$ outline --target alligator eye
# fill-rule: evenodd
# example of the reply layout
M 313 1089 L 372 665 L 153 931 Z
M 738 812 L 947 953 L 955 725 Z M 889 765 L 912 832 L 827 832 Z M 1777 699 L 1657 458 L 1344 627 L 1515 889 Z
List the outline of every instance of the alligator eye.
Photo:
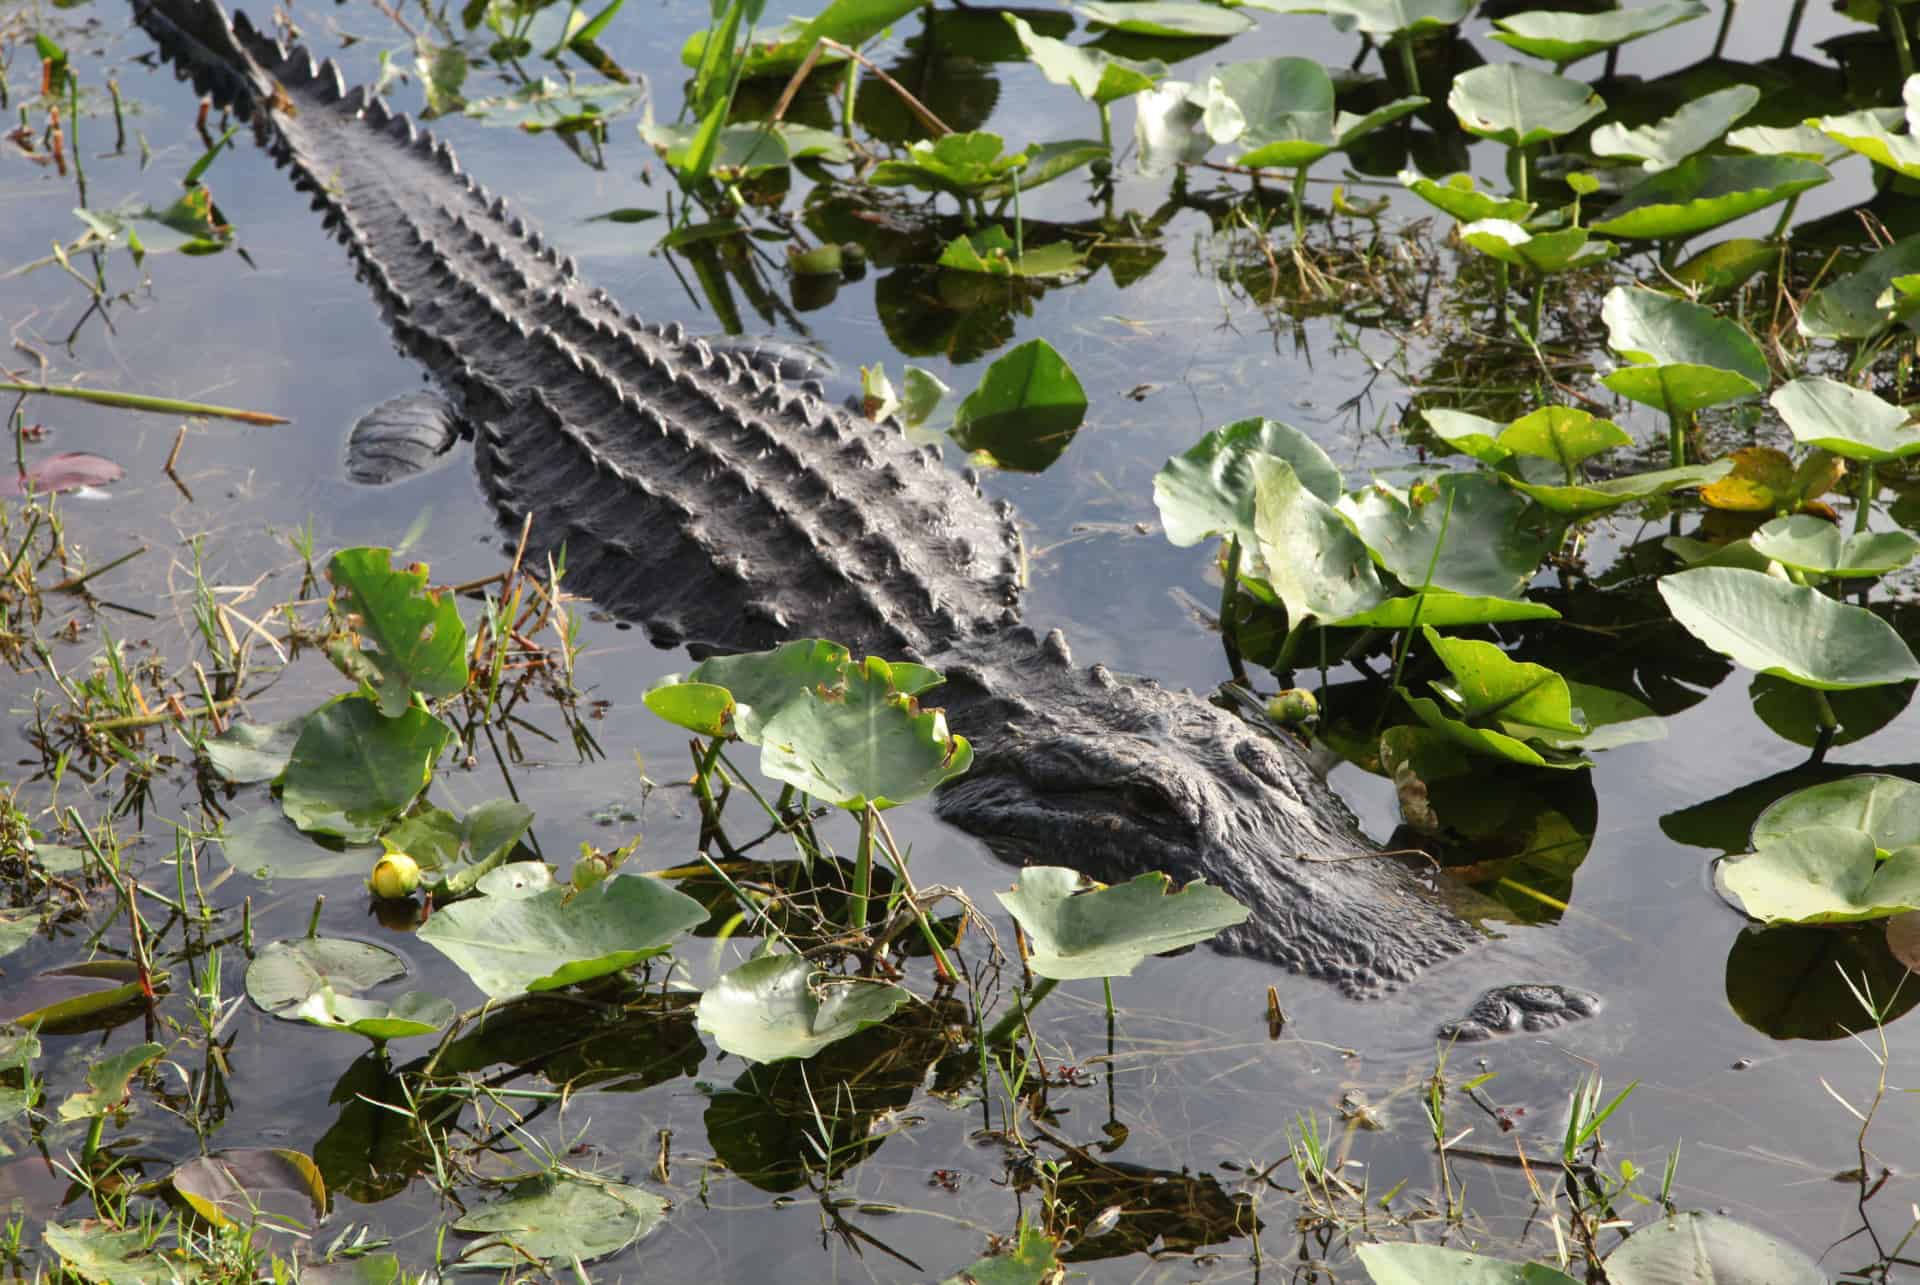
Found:
M 1287 790 L 1292 788 L 1285 765 L 1272 747 L 1258 740 L 1247 739 L 1241 741 L 1234 749 L 1235 756 L 1246 769 L 1266 784 L 1277 790 Z
M 1179 820 L 1179 810 L 1168 796 L 1157 787 L 1143 784 L 1133 784 L 1126 787 L 1124 796 L 1129 809 L 1140 816 L 1159 821 Z

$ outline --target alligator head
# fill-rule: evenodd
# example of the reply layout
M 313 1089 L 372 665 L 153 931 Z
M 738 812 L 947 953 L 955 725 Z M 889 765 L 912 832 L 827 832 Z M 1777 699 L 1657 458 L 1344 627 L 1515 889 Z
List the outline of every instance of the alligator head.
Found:
M 936 800 L 941 817 L 983 839 L 999 858 L 1017 863 L 1064 864 L 1111 883 L 1156 868 L 1182 882 L 1203 877 L 1257 912 L 1216 944 L 1334 982 L 1353 995 L 1375 994 L 1478 942 L 1481 933 L 1449 910 L 1431 882 L 1398 858 L 1383 855 L 1288 735 L 1193 695 L 1096 667 L 1076 669 L 1056 633 L 1024 649 L 1002 644 L 943 661 L 949 722 L 974 740 L 975 760 L 968 774 L 946 786 Z

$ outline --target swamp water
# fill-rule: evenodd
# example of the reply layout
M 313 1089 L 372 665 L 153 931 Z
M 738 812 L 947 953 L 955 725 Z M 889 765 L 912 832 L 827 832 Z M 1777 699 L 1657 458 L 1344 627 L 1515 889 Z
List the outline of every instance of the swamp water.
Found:
M 1663 556 L 1664 508 L 1597 524 L 1570 574 L 1542 571 L 1534 590 L 1577 624 L 1527 639 L 1520 655 L 1651 699 L 1666 731 L 1552 780 L 1489 760 L 1484 771 L 1523 802 L 1489 858 L 1526 850 L 1521 910 L 1488 946 L 1371 1003 L 1203 946 L 1114 980 L 1111 1024 L 1097 983 L 1067 982 L 1035 1009 L 1024 1082 L 971 1052 L 966 990 L 800 1061 L 753 1068 L 696 1032 L 688 1009 L 630 991 L 623 1022 L 587 1004 L 524 1010 L 443 1062 L 444 1081 L 409 1108 L 400 1088 L 438 1041 L 396 1039 L 383 1059 L 356 1036 L 270 1016 L 243 998 L 243 900 L 253 947 L 307 933 L 376 942 L 406 959 L 404 987 L 476 1006 L 482 996 L 446 956 L 374 917 L 359 874 L 256 880 L 194 837 L 195 875 L 178 877 L 176 834 L 280 817 L 265 784 L 229 787 L 195 769 L 189 742 L 160 723 L 120 733 L 151 773 L 87 752 L 53 673 L 81 680 L 113 641 L 156 712 L 164 691 L 202 705 L 191 662 L 218 669 L 195 612 L 215 600 L 214 638 L 250 652 L 244 715 L 257 724 L 301 715 L 345 688 L 317 646 L 286 647 L 285 602 L 310 625 L 323 617 L 298 547 L 399 546 L 450 585 L 500 573 L 513 545 L 479 497 L 467 458 L 387 489 L 345 480 L 344 433 L 369 406 L 420 385 L 333 241 L 242 129 L 205 174 L 234 242 L 221 254 L 81 255 L 0 281 L 16 376 L 183 398 L 289 416 L 275 429 L 196 421 L 167 472 L 180 420 L 40 398 L 26 404 L 29 464 L 59 449 L 111 458 L 126 478 L 56 503 L 67 543 L 92 568 L 145 551 L 87 584 L 95 602 L 51 592 L 8 687 L 7 760 L 16 806 L 56 850 L 80 846 L 64 817 L 111 828 L 120 868 L 182 909 L 140 893 L 167 995 L 41 1034 L 39 1109 L 6 1124 L 3 1188 L 27 1231 L 15 1272 L 53 1261 L 34 1241 L 46 1222 L 157 1217 L 167 1175 L 203 1152 L 277 1147 L 311 1155 L 331 1187 L 330 1214 L 298 1251 L 310 1261 L 351 1228 L 420 1273 L 475 1242 L 443 1229 L 517 1177 L 565 1168 L 630 1184 L 671 1204 L 644 1240 L 583 1270 L 594 1279 L 941 1280 L 1030 1224 L 1056 1237 L 1068 1272 L 1103 1280 L 1366 1279 L 1353 1245 L 1413 1238 L 1551 1260 L 1606 1213 L 1649 1222 L 1674 1147 L 1673 1205 L 1725 1213 L 1796 1244 L 1833 1276 L 1900 1279 L 1920 1135 L 1905 1097 L 1891 1094 L 1867 1133 L 1834 1095 L 1864 1109 L 1879 1079 L 1880 1038 L 1831 975 L 1835 956 L 1898 977 L 1871 925 L 1761 941 L 1713 891 L 1710 859 L 1739 850 L 1766 803 L 1851 767 L 1902 773 L 1916 756 L 1911 710 L 1804 774 L 1807 752 L 1757 718 L 1744 671 L 1672 626 L 1633 561 Z M 877 228 L 873 268 L 818 310 L 791 304 L 777 240 L 649 255 L 670 222 L 591 219 L 612 210 L 666 211 L 673 177 L 634 134 L 637 109 L 610 118 L 605 144 L 522 132 L 507 109 L 435 123 L 470 171 L 540 226 L 589 279 L 647 318 L 811 341 L 848 371 L 905 357 L 966 392 L 999 348 L 1044 336 L 1073 362 L 1091 407 L 1061 458 L 1039 474 L 990 473 L 986 485 L 1019 506 L 1032 568 L 1025 621 L 1065 627 L 1077 656 L 1205 691 L 1224 680 L 1213 550 L 1169 545 L 1152 498 L 1154 472 L 1213 427 L 1264 414 L 1309 432 L 1356 487 L 1374 470 L 1398 481 L 1432 444 L 1410 406 L 1458 406 L 1505 422 L 1541 403 L 1541 366 L 1495 321 L 1489 261 L 1445 240 L 1448 224 L 1391 179 L 1402 162 L 1505 190 L 1500 152 L 1419 119 L 1412 158 L 1364 151 L 1347 200 L 1394 199 L 1379 223 L 1327 211 L 1332 187 L 1313 183 L 1309 273 L 1294 267 L 1285 194 L 1245 202 L 1246 178 L 1204 170 L 1113 272 L 1043 289 L 926 269 L 920 196 L 817 215 L 821 237 Z M 528 841 L 564 874 L 579 849 L 642 842 L 631 869 L 687 866 L 701 837 L 683 734 L 643 707 L 641 693 L 689 662 L 581 605 L 572 705 L 530 694 L 441 762 L 427 797 L 455 813 L 512 794 L 536 814 Z M 116 6 L 0 7 L 9 94 L 34 127 L 0 168 L 0 262 L 23 265 L 80 236 L 77 178 L 48 167 L 36 31 L 64 49 L 77 86 L 65 121 L 93 209 L 170 204 L 202 150 L 193 103 Z M 1041 77 L 985 14 L 905 18 L 873 55 L 953 123 L 1039 139 L 1088 135 L 1095 109 Z M 7 1016 L 50 1002 L 46 970 L 134 953 L 125 901 L 88 869 L 61 875 L 85 901 L 47 890 L 6 853 L 19 904 L 71 906 L 4 960 Z M 1595 386 L 1606 287 L 1659 276 L 1655 255 L 1641 252 L 1554 295 L 1545 315 L 1554 376 L 1609 409 L 1655 463 L 1666 423 Z M 1433 1031 L 1491 984 L 1557 980 L 1604 995 L 1600 1016 L 1565 1030 L 1437 1051 Z M 1743 5 L 1729 30 L 1725 62 L 1700 75 L 1720 11 L 1622 50 L 1620 73 L 1727 84 L 1774 51 L 1787 6 Z M 1318 16 L 1246 11 L 1256 24 L 1228 43 L 1106 40 L 1196 82 L 1213 63 L 1298 53 L 1344 67 L 1360 48 Z M 1014 874 L 918 803 L 888 814 L 919 883 L 964 889 L 1012 950 L 1011 924 L 992 897 Z M 707 20 L 695 5 L 627 6 L 597 35 L 600 48 L 651 86 L 658 120 L 678 111 L 681 42 Z M 302 37 L 361 81 L 415 69 L 415 42 L 373 5 L 298 8 Z M 1570 1198 L 1558 1163 L 1516 1168 L 1484 1155 L 1558 1157 L 1569 1093 L 1595 1072 L 1632 1095 L 1603 1124 L 1596 1182 L 1612 1199 Z M 1871 56 L 1850 85 L 1813 42 L 1864 28 L 1821 12 L 1800 33 L 1807 101 L 1770 66 L 1767 124 L 1849 108 L 1876 85 Z M 148 1040 L 164 1048 L 98 1133 L 58 1110 L 95 1066 Z M 648 996 L 707 986 L 753 948 L 691 937 L 641 975 Z M 1796 211 L 1844 245 L 1864 239 L 1846 210 L 1874 193 L 1856 156 Z M 1024 221 L 1087 221 L 1101 208 L 1085 170 L 1021 197 Z M 1345 765 L 1332 778 L 1378 838 L 1400 822 L 1392 783 Z M 1709 453 L 1786 438 L 1775 419 L 1709 417 Z M 1330 729 L 1373 717 L 1374 700 L 1339 666 L 1323 699 Z M 1156 210 L 1169 186 L 1119 158 L 1112 209 Z M 860 101 L 876 137 L 905 138 L 898 102 L 869 78 Z M 1020 970 L 991 970 L 980 932 L 960 946 L 1003 1013 Z M 1890 1086 L 1920 1062 L 1908 1023 L 1884 1027 Z M 1441 1167 L 1424 1106 L 1442 1056 L 1449 1160 Z M 512 91 L 475 34 L 469 100 Z M 1460 29 L 1479 58 L 1514 61 L 1479 16 Z M 1347 1188 L 1300 1172 L 1313 1137 L 1328 1149 Z M 1699 240 L 1768 235 L 1777 207 Z M 1771 288 L 1739 299 L 1757 329 L 1777 307 Z M 1875 594 L 1913 635 L 1898 575 Z M 1789 291 L 1805 291 L 1825 252 L 1799 253 Z M 115 150 L 109 75 L 124 98 L 124 153 Z M 418 77 L 388 87 L 395 105 L 419 111 Z M 838 109 L 805 95 L 795 111 L 826 125 Z M 844 855 L 853 827 L 821 823 Z M 378 1273 L 375 1255 L 331 1270 Z M 907 985 L 932 993 L 924 958 Z M 1270 1030 L 1269 985 L 1287 1016 Z

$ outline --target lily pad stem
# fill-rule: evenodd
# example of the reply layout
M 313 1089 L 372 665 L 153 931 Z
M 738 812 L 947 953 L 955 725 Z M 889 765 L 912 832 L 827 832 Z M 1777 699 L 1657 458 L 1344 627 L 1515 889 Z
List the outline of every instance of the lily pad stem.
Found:
M 1769 238 L 1776 241 L 1786 241 L 1787 233 L 1798 204 L 1801 193 L 1794 193 L 1785 203 L 1780 216 Z
M 1394 42 L 1398 50 L 1403 76 L 1407 85 L 1405 93 L 1416 96 L 1421 94 L 1419 70 L 1413 51 L 1413 41 L 1410 33 L 1402 32 L 1395 37 Z
M 1670 467 L 1679 468 L 1684 466 L 1686 455 L 1686 413 L 1668 409 Z
M 1305 191 L 1309 166 L 1302 165 L 1295 172 L 1292 188 L 1292 208 L 1293 227 L 1296 247 L 1305 240 Z
M 994 1047 L 1006 1042 L 1023 1023 L 1028 1015 L 1058 984 L 1055 978 L 1041 978 L 1027 995 L 1024 1002 L 1017 996 L 1011 1010 L 1006 1014 L 986 1033 L 985 1041 L 986 1047 Z
M 1229 539 L 1219 612 L 1221 638 L 1233 679 L 1242 686 L 1250 686 L 1238 644 L 1236 615 L 1235 610 L 1238 593 L 1238 578 L 1242 551 L 1237 533 Z
M 1110 104 L 1103 102 L 1097 105 L 1101 129 L 1101 142 L 1110 157 L 1113 149 Z
M 857 932 L 866 928 L 871 883 L 874 807 L 870 802 L 862 810 L 860 816 L 860 829 L 852 887 L 849 898 L 849 926 Z
M 1867 530 L 1877 483 L 1874 462 L 1870 460 L 1863 462 L 1855 513 L 1854 532 L 1857 536 Z
M 1903 82 L 1914 75 L 1915 69 L 1906 23 L 1897 0 L 1884 0 L 1881 7 L 1882 17 L 1886 20 Z
M 956 981 L 959 975 L 946 954 L 926 914 L 910 875 L 905 855 L 899 849 L 883 816 L 875 809 L 874 818 L 882 843 L 906 892 L 917 923 L 935 961 L 941 983 Z

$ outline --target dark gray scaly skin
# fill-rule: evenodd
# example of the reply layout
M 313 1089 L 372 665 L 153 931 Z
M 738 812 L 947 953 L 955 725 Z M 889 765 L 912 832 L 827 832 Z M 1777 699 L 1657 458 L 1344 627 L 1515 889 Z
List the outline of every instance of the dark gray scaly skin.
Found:
M 1022 556 L 1013 511 L 954 481 L 933 449 L 910 446 L 896 426 L 874 426 L 826 403 L 812 382 L 785 383 L 768 362 L 716 351 L 675 326 L 644 323 L 577 279 L 572 266 L 458 169 L 450 150 L 364 90 L 345 91 L 337 67 L 280 48 L 238 15 L 231 26 L 214 0 L 134 0 L 137 18 L 195 85 L 247 118 L 352 254 L 404 349 L 430 367 L 473 429 L 485 493 L 514 529 L 531 512 L 542 548 L 565 548 L 569 587 L 646 628 L 655 643 L 744 651 L 807 635 L 836 639 L 858 652 L 917 658 L 944 671 L 947 719 L 976 746 L 973 770 L 937 796 L 939 815 L 985 840 L 1002 858 L 1067 864 L 1109 882 L 1154 869 L 1219 885 L 1254 910 L 1221 944 L 1369 996 L 1483 939 L 1412 869 L 1376 852 L 1342 802 L 1303 762 L 1294 744 L 1186 693 L 1072 663 L 1058 632 L 1040 638 L 1017 622 Z
M 1530 983 L 1501 986 L 1486 991 L 1462 1018 L 1443 1024 L 1437 1033 L 1442 1040 L 1466 1042 L 1483 1041 L 1507 1034 L 1548 1032 L 1595 1015 L 1603 1005 L 1599 996 L 1587 991 L 1550 983 Z

